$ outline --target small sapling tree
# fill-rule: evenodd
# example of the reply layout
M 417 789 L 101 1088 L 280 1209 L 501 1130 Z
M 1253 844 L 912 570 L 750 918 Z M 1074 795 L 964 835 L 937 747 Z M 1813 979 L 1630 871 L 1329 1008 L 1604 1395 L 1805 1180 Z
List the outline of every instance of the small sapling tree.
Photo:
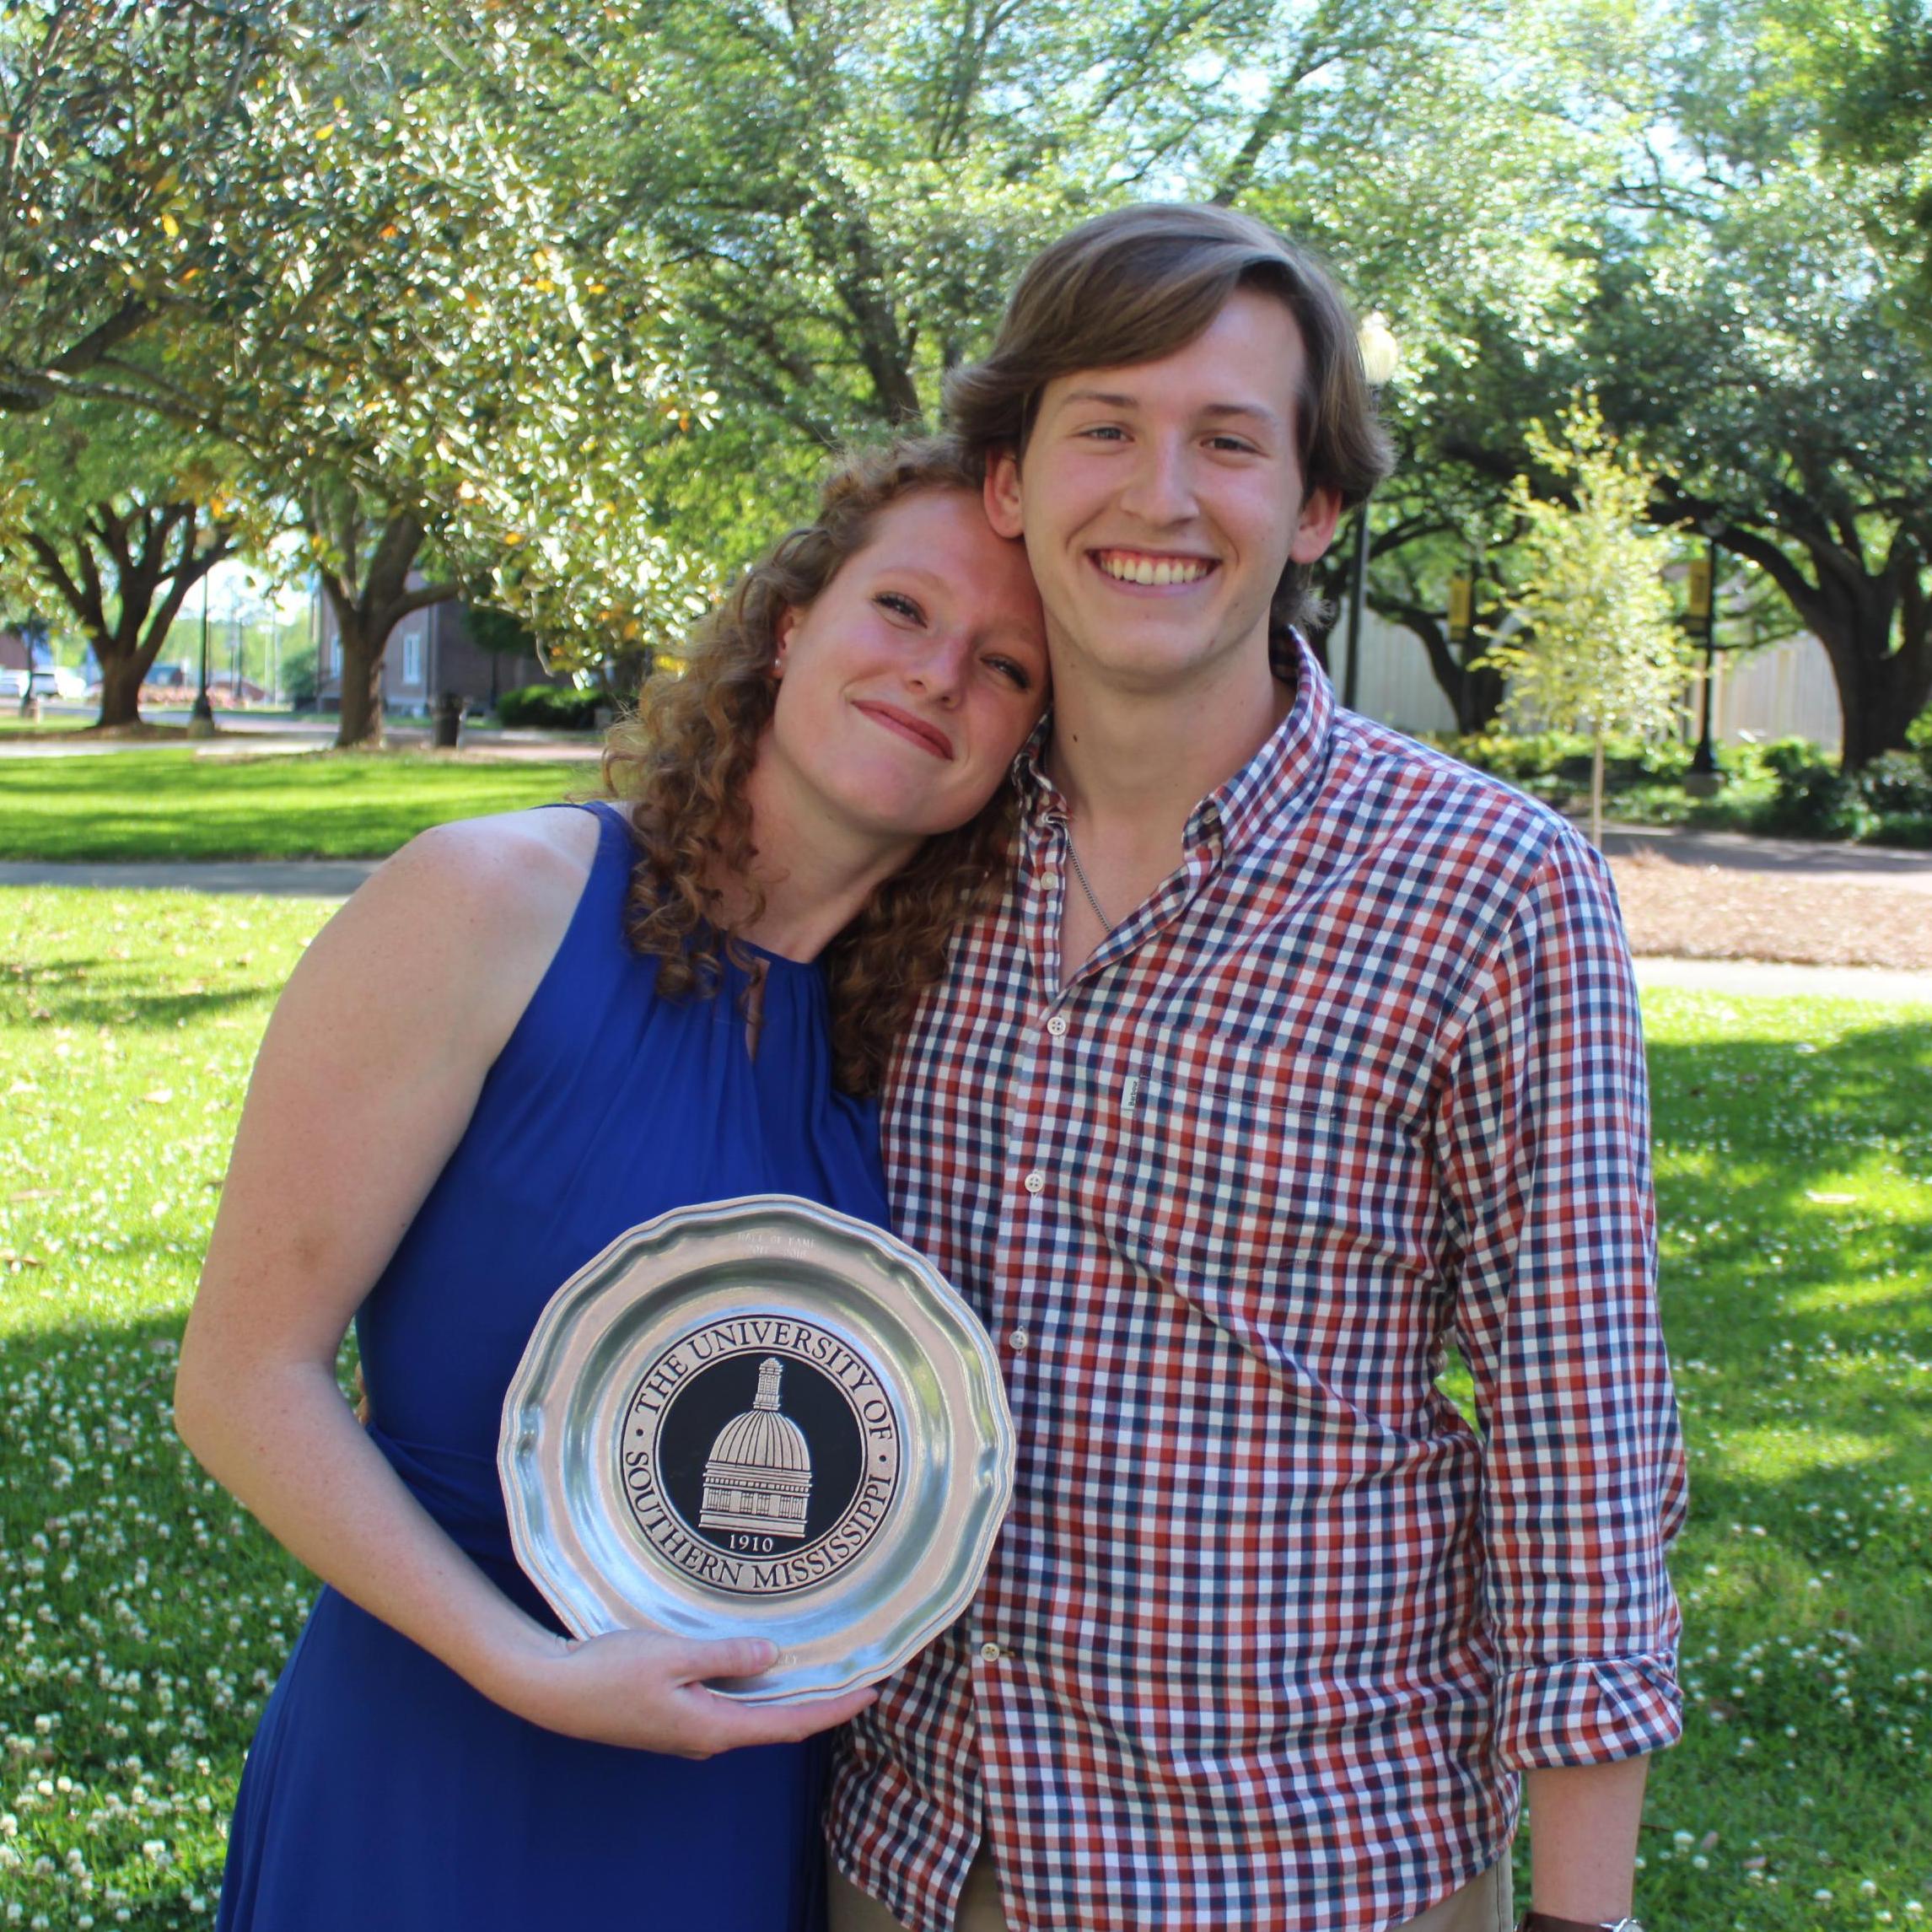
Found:
M 1521 552 L 1526 567 L 1517 606 L 1527 628 L 1520 641 L 1491 649 L 1504 659 L 1510 681 L 1506 709 L 1518 728 L 1557 728 L 1586 735 L 1592 741 L 1591 838 L 1601 846 L 1605 740 L 1612 734 L 1655 739 L 1677 726 L 1690 670 L 1689 655 L 1661 570 L 1673 552 L 1671 540 L 1645 521 L 1654 486 L 1649 474 L 1606 430 L 1593 400 L 1574 404 L 1553 437 L 1539 422 L 1529 433 L 1530 452 L 1541 470 L 1561 482 L 1567 502 L 1537 496 L 1526 477 L 1515 483 L 1511 505 L 1522 520 Z

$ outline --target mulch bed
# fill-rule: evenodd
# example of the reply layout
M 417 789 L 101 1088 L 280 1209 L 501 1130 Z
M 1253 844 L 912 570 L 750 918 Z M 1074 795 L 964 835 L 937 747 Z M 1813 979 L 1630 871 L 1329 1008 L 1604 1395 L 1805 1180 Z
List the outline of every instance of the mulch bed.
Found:
M 1712 867 L 1687 866 L 1646 854 L 1615 858 L 1612 864 L 1632 951 L 1642 955 L 1932 971 L 1932 893 L 1908 884 L 1809 879 Z

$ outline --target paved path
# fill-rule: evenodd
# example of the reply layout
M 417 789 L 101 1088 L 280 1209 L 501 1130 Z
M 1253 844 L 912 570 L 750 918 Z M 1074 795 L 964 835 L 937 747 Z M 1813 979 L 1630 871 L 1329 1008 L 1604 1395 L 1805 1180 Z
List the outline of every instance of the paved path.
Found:
M 1746 961 L 1639 957 L 1634 962 L 1639 985 L 1645 988 L 1667 988 L 1719 993 L 1744 997 L 1791 997 L 1862 999 L 1876 1003 L 1932 1006 L 1932 973 L 1902 971 L 1870 967 L 1808 966 Z
M 186 750 L 197 758 L 228 758 L 312 753 L 331 746 L 336 724 L 332 718 L 249 716 L 245 713 L 223 713 L 213 738 L 190 740 L 179 737 L 101 740 L 76 733 L 0 734 L 0 759 L 65 758 L 159 750 Z M 465 725 L 458 756 L 494 761 L 597 761 L 602 751 L 601 735 Z M 430 733 L 427 724 L 389 719 L 385 724 L 385 742 L 390 750 L 428 750 Z M 150 712 L 143 713 L 149 723 L 176 726 L 186 724 L 187 713 Z
M 377 860 L 89 864 L 0 863 L 0 886 L 60 885 L 124 891 L 159 888 L 276 896 L 344 899 L 376 868 Z M 1932 1007 L 1932 974 L 1872 968 L 1816 966 L 1742 961 L 1640 957 L 1635 961 L 1638 981 L 1644 988 L 1678 988 L 1751 997 L 1829 997 Z
M 1605 827 L 1604 850 L 1611 858 L 1644 856 L 1687 867 L 1709 867 L 1815 881 L 1877 883 L 1932 896 L 1932 853 L 1836 843 L 1767 838 L 1743 834 L 1691 831 L 1675 827 Z
M 84 863 L 0 862 L 0 885 L 67 885 L 116 890 L 179 889 L 210 892 L 345 899 L 381 864 L 380 860 L 326 860 Z

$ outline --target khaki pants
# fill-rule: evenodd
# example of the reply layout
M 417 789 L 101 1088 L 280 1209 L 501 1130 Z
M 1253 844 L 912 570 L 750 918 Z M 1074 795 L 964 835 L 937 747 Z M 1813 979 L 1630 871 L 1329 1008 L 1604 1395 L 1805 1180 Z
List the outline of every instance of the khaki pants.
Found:
M 1491 1870 L 1409 1922 L 1401 1932 L 1509 1932 L 1513 1915 L 1510 1861 L 1507 1854 Z M 904 1932 L 884 1907 L 845 1879 L 834 1865 L 829 1869 L 829 1932 Z M 1007 1932 L 993 1860 L 982 1850 L 969 1871 L 955 1922 L 955 1932 Z

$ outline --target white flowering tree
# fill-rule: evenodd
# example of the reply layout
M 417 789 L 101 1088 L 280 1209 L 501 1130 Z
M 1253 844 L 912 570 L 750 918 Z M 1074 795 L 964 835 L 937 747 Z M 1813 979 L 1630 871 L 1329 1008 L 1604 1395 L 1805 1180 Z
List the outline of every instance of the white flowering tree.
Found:
M 1591 837 L 1601 842 L 1605 741 L 1612 735 L 1658 739 L 1678 728 L 1691 660 L 1662 573 L 1674 552 L 1671 539 L 1646 521 L 1653 487 L 1649 474 L 1608 432 L 1593 400 L 1570 408 L 1553 437 L 1538 422 L 1528 433 L 1530 451 L 1540 471 L 1565 492 L 1563 500 L 1537 495 L 1527 477 L 1516 479 L 1510 505 L 1522 520 L 1525 573 L 1516 605 L 1526 627 L 1520 641 L 1491 652 L 1504 658 L 1510 684 L 1505 709 L 1519 729 L 1553 728 L 1579 732 L 1592 740 Z

